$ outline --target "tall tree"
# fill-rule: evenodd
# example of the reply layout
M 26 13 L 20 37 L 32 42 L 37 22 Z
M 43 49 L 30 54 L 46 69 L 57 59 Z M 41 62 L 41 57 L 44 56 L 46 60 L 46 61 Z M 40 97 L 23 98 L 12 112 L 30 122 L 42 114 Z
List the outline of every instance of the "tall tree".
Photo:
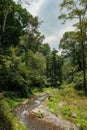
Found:
M 46 67 L 46 63 L 44 55 L 39 51 L 39 47 L 41 46 L 44 36 L 38 31 L 39 21 L 38 22 L 38 17 L 34 17 L 29 13 L 28 13 L 26 9 L 22 8 L 22 6 L 17 4 L 12 0 L 11 1 L 11 6 L 7 13 L 7 7 L 9 7 L 9 4 L 10 0 L 8 0 L 2 1 L 4 0 L 0 1 L 0 34 L 1 38 L 0 55 L 0 83 L 1 83 L 0 87 L 0 91 L 3 90 L 11 91 L 15 91 L 21 96 L 26 97 L 30 94 L 33 87 L 40 87 L 44 86 L 47 82 L 45 74 Z M 4 32 L 3 29 L 3 24 L 4 26 Z M 2 34 L 3 31 L 3 36 Z
M 60 41 L 59 48 L 62 49 L 62 55 L 68 59 L 69 59 L 71 63 L 73 66 L 78 65 L 78 70 L 82 70 L 82 66 L 81 53 L 81 47 L 79 43 L 78 42 L 78 34 L 77 36 L 78 32 L 72 31 L 68 32 L 65 32 L 61 40 Z
M 87 93 L 86 78 L 86 62 L 85 47 L 86 36 L 87 24 L 87 1 L 85 0 L 70 0 L 66 1 L 68 0 L 62 0 L 64 1 L 60 4 L 61 10 L 66 9 L 66 14 L 65 12 L 60 15 L 59 18 L 60 19 L 64 19 L 65 22 L 67 19 L 77 19 L 78 21 L 78 23 L 76 23 L 76 27 L 77 27 L 79 33 L 78 34 L 79 43 L 81 44 L 81 48 L 82 54 L 81 52 L 82 56 L 83 70 L 83 85 L 85 93 L 85 94 Z
M 52 83 L 55 88 L 57 85 L 57 68 L 58 70 L 57 65 L 57 59 L 56 55 L 57 51 L 54 49 L 52 52 L 52 82 L 54 83 Z
M 63 65 L 62 59 L 59 55 L 58 57 L 57 50 L 54 49 L 51 53 L 51 54 L 46 56 L 46 75 L 47 77 L 50 82 L 50 84 L 54 87 L 59 87 L 57 86 L 61 85 L 62 81 L 62 63 Z
M 0 46 L 1 46 L 1 41 L 2 41 L 2 38 L 5 31 L 5 27 L 6 27 L 7 16 L 8 17 L 9 11 L 11 6 L 11 3 L 12 1 L 10 1 L 7 3 L 6 1 L 5 3 L 3 1 L 0 1 L 0 8 L 3 11 L 0 13 L 1 16 L 0 16 L 2 19 L 1 19 L 1 22 L 0 22 L 0 30 L 2 30 L 0 31 Z M 4 4 L 6 6 L 6 8 L 3 7 Z M 4 11 L 6 12 L 4 13 Z M 3 13 L 4 13 L 4 16 Z M 2 17 L 1 17 L 2 16 Z
M 51 50 L 50 49 L 49 44 L 45 43 L 43 45 L 42 43 L 39 47 L 38 51 L 42 53 L 45 57 L 48 55 L 50 55 Z
M 13 0 L 9 0 L 5 1 L 0 1 L 0 42 L 1 46 L 5 46 L 3 47 L 10 46 L 12 44 L 16 45 L 20 42 L 19 41 L 20 36 L 24 35 L 27 31 L 27 28 L 29 31 L 32 25 L 30 24 L 32 23 L 31 20 L 33 18 L 32 15 L 30 15 L 27 11 L 27 10 L 22 8 L 21 5 L 16 4 Z

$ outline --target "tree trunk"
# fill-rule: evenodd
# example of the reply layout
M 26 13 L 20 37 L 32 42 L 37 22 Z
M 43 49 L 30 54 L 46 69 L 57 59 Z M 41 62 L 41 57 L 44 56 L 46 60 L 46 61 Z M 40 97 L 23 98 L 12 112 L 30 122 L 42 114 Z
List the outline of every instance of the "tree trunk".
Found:
M 6 24 L 7 18 L 11 5 L 9 5 L 5 15 L 2 27 L 0 39 L 0 47 L 2 45 L 2 41 L 3 35 L 5 31 Z
M 85 40 L 83 36 L 83 31 L 85 30 L 81 27 L 80 27 L 81 37 L 80 35 L 81 39 L 81 43 L 82 57 L 82 62 L 83 76 L 83 84 L 85 95 L 87 94 L 87 90 L 86 81 L 86 62 L 85 49 Z M 80 25 L 81 25 L 82 21 L 82 19 L 80 15 L 79 20 Z
M 0 36 L 0 46 L 1 46 L 2 34 Z
M 82 44 L 82 57 L 83 69 L 83 85 L 85 93 L 85 96 L 87 94 L 87 90 L 86 81 L 86 63 L 85 50 L 84 51 L 85 47 L 83 46 L 85 46 L 84 42 L 80 43 Z

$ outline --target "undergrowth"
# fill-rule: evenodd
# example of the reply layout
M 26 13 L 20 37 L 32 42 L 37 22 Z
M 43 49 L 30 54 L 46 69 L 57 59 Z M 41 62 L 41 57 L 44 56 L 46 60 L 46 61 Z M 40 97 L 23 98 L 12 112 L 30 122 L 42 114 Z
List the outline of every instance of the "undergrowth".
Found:
M 53 89 L 49 90 L 51 91 L 51 94 L 47 101 L 48 107 L 49 105 L 49 110 L 53 113 L 57 114 L 55 115 L 62 117 L 60 118 L 64 118 L 70 121 L 75 123 L 78 126 L 79 130 L 87 130 L 87 97 L 85 97 L 84 93 L 81 91 L 79 91 L 75 90 L 73 86 L 75 85 L 73 84 L 69 84 L 71 85 L 63 85 L 61 89 Z
M 15 118 L 12 112 L 12 110 L 18 103 L 22 101 L 23 100 L 15 97 L 7 97 L 3 99 L 0 101 L 0 119 L 3 121 L 1 123 L 3 124 L 0 126 L 0 130 L 6 129 L 7 130 L 26 130 L 25 126 L 21 125 L 23 124 L 21 123 L 20 122 L 16 117 Z

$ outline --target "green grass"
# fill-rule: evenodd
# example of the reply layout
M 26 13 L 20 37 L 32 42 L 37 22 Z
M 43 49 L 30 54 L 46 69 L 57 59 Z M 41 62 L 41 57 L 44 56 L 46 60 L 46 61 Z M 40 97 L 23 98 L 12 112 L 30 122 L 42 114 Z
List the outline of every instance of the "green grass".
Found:
M 62 89 L 58 90 L 59 89 L 50 89 L 51 94 L 52 95 L 48 98 L 47 103 L 49 107 L 49 110 L 54 113 L 58 116 L 59 116 L 68 120 L 75 123 L 78 126 L 79 130 L 87 130 L 87 97 L 85 97 L 83 92 L 81 91 L 79 91 L 75 90 L 73 86 L 75 85 L 73 84 L 69 84 L 71 85 L 64 85 L 63 84 Z M 72 114 L 73 112 L 76 116 L 77 117 L 73 117 Z M 63 105 L 60 105 L 61 104 Z
M 3 99 L 0 101 L 0 116 L 1 120 L 3 120 L 1 127 L 0 125 L 0 130 L 3 130 L 4 129 L 3 126 L 8 130 L 26 130 L 25 126 L 22 125 L 22 123 L 20 123 L 20 121 L 15 117 L 14 116 L 12 112 L 11 112 L 14 107 L 20 102 L 24 100 L 23 98 L 23 100 L 16 97 L 11 98 L 13 97 L 9 98 L 11 97 L 7 97 Z
M 47 103 L 51 112 L 56 114 L 56 115 L 61 117 L 62 118 L 66 119 L 74 123 L 78 126 L 79 130 L 87 130 L 87 97 L 85 97 L 83 92 L 82 91 L 78 91 L 73 88 L 74 84 L 69 84 L 71 85 L 63 85 L 62 84 L 61 89 L 49 88 L 45 88 L 42 90 L 41 91 L 37 89 L 37 88 L 33 90 L 33 96 L 41 93 L 46 92 L 50 93 L 50 97 L 47 99 Z M 26 130 L 26 128 L 21 124 L 17 118 L 15 118 L 11 111 L 12 111 L 15 106 L 21 102 L 25 101 L 28 99 L 23 99 L 10 95 L 11 96 L 4 97 L 0 102 L 0 117 L 2 117 L 7 130 Z M 42 113 L 38 112 L 37 115 L 38 116 L 42 118 L 45 115 Z M 72 113 L 75 113 L 76 115 L 76 117 L 71 117 Z M 4 130 L 3 129 L 3 122 L 1 127 L 0 125 L 0 130 Z
M 36 114 L 37 117 L 39 118 L 43 118 L 44 117 L 44 113 L 39 110 Z

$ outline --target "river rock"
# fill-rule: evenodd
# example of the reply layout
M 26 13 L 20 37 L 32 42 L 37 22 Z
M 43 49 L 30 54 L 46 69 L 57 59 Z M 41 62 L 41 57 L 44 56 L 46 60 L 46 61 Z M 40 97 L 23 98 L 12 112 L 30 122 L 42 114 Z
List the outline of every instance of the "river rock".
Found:
M 72 112 L 70 116 L 73 118 L 77 118 L 77 114 L 73 112 Z

